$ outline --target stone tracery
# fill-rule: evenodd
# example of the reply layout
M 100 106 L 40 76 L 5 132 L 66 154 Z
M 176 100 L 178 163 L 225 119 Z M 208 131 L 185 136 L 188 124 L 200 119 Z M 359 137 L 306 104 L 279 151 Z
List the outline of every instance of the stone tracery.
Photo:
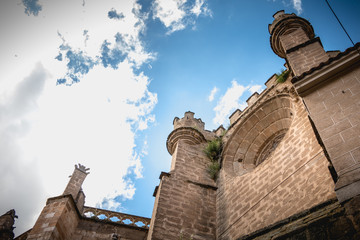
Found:
M 281 141 L 291 124 L 293 115 L 293 103 L 291 95 L 291 90 L 285 88 L 279 91 L 274 89 L 274 93 L 278 93 L 274 97 L 264 100 L 253 108 L 251 112 L 247 112 L 247 115 L 233 126 L 234 130 L 233 135 L 228 141 L 224 149 L 223 158 L 223 166 L 226 172 L 235 175 L 242 175 L 252 170 L 266 159 Z

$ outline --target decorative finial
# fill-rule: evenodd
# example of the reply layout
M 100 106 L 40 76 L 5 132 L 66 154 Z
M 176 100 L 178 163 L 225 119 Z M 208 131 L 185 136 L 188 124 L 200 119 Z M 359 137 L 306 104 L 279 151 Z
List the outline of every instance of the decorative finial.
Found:
M 75 168 L 87 174 L 88 174 L 90 173 L 86 171 L 90 170 L 90 168 L 86 168 L 85 166 L 80 164 L 79 162 L 78 165 L 75 165 Z

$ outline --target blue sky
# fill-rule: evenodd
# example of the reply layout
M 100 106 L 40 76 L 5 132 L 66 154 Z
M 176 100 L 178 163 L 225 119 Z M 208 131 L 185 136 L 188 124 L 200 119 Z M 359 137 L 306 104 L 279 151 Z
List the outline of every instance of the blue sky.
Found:
M 171 158 L 166 149 L 166 139 L 171 130 L 174 117 L 182 117 L 185 111 L 192 111 L 205 122 L 206 129 L 213 130 L 220 125 L 229 126 L 228 116 L 235 110 L 246 106 L 246 99 L 255 91 L 263 91 L 265 81 L 283 68 L 284 60 L 275 55 L 270 48 L 268 28 L 276 11 L 283 9 L 288 13 L 294 12 L 310 21 L 315 29 L 315 34 L 321 38 L 325 50 L 344 50 L 352 45 L 324 1 L 296 0 L 184 0 L 104 1 L 84 0 L 72 1 L 8 0 L 0 2 L 0 27 L 2 34 L 0 65 L 0 183 L 0 213 L 15 208 L 20 218 L 16 221 L 17 233 L 21 233 L 32 226 L 48 197 L 60 195 L 64 189 L 75 164 L 80 162 L 91 169 L 83 187 L 86 195 L 86 204 L 142 216 L 151 217 L 154 199 L 152 195 L 161 171 L 169 171 Z M 360 2 L 347 0 L 330 0 L 333 8 L 355 42 L 360 41 L 360 31 L 357 26 L 360 21 Z

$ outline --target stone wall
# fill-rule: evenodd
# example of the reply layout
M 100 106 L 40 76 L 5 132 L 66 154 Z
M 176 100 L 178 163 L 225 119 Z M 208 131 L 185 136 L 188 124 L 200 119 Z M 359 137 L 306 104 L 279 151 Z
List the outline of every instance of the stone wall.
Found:
M 70 195 L 66 195 L 49 199 L 48 200 L 47 204 L 42 211 L 39 217 L 32 230 L 29 234 L 27 239 L 70 239 L 78 223 L 79 219 L 75 204 Z
M 108 222 L 106 223 L 102 221 L 98 220 L 88 219 L 82 219 L 79 223 L 74 233 L 71 238 L 73 240 L 109 240 L 113 239 L 115 240 L 119 239 L 124 240 L 141 240 L 146 239 L 148 231 L 147 229 L 143 229 L 135 227 L 128 226 L 117 224 L 113 224 Z
M 264 240 L 266 239 L 281 240 L 289 239 L 294 240 L 330 240 L 334 239 L 339 240 L 354 240 L 359 239 L 360 236 L 353 224 L 349 215 L 341 204 L 336 200 L 332 200 L 314 207 L 308 210 L 299 213 L 290 217 L 251 234 L 240 238 L 237 240 Z
M 275 13 L 273 23 L 269 25 L 270 38 L 271 46 L 275 53 L 286 60 L 293 72 L 294 76 L 292 82 L 298 94 L 304 101 L 317 136 L 336 172 L 337 181 L 335 186 L 336 196 L 340 202 L 344 202 L 360 195 L 360 88 L 360 43 L 340 53 L 333 52 L 326 55 L 319 38 L 314 38 L 314 32 L 311 25 L 308 21 L 293 14 L 286 14 L 282 11 Z M 360 228 L 360 223 L 357 223 L 357 228 Z M 352 209 L 349 203 L 348 208 Z
M 124 224 L 114 223 L 96 218 L 92 219 L 81 216 L 76 207 L 76 206 L 70 194 L 65 196 L 61 196 L 49 199 L 47 204 L 40 215 L 35 225 L 25 239 L 54 239 L 63 240 L 67 239 L 82 240 L 111 239 L 114 234 L 120 239 L 129 240 L 135 240 L 146 239 L 148 229 L 134 226 L 129 226 Z
M 173 161 L 176 160 L 174 170 L 167 174 L 163 174 L 161 178 L 161 182 L 157 191 L 154 210 L 148 239 L 195 239 L 216 239 L 216 188 L 214 182 L 209 176 L 206 169 L 210 161 L 203 152 L 205 144 L 191 145 L 186 144 L 184 141 L 180 140 L 173 155 Z
M 341 71 L 341 74 L 329 79 L 313 91 L 305 95 L 304 99 L 313 120 L 330 157 L 336 171 L 339 176 L 339 180 L 336 186 L 337 190 L 341 192 L 338 196 L 340 201 L 343 201 L 360 193 L 360 100 L 360 68 L 354 68 L 345 73 Z M 352 183 L 352 190 L 344 188 Z M 354 193 L 348 193 L 349 190 Z
M 86 168 L 79 163 L 75 168 L 71 178 L 65 190 L 63 195 L 57 197 L 49 198 L 46 204 L 32 229 L 18 237 L 18 239 L 62 240 L 71 239 L 79 240 L 111 239 L 138 240 L 147 238 L 149 219 L 141 217 L 89 207 L 84 207 L 85 195 L 81 190 L 81 186 L 88 173 Z M 138 222 L 142 223 L 142 227 L 137 226 Z M 130 220 L 130 223 L 125 222 Z M 77 198 L 73 199 L 75 195 Z
M 335 197 L 333 180 L 328 169 L 329 162 L 317 140 L 309 120 L 308 115 L 302 101 L 295 97 L 291 97 L 290 91 L 286 94 L 286 83 L 273 87 L 266 94 L 270 99 L 260 99 L 258 103 L 243 112 L 244 116 L 240 116 L 239 120 L 231 128 L 225 136 L 227 140 L 223 156 L 224 160 L 218 181 L 217 202 L 217 221 L 218 225 L 217 232 L 218 239 L 235 239 L 270 225 Z M 285 131 L 285 135 L 275 148 L 262 163 L 256 164 L 256 155 L 266 143 L 271 134 L 281 130 Z M 247 162 L 249 158 L 253 158 L 252 163 Z M 238 156 L 245 157 L 239 161 Z

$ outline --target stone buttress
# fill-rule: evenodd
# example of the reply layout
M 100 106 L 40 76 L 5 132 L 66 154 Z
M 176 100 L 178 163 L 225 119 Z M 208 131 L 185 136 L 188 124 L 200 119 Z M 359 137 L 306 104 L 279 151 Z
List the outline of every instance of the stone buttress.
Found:
M 194 118 L 194 113 L 187 111 L 182 119 L 174 118 L 174 129 L 167 138 L 167 148 L 172 157 L 172 161 L 171 168 L 169 173 L 162 173 L 160 176 L 160 184 L 155 190 L 154 195 L 156 198 L 149 232 L 148 239 L 216 239 L 216 186 L 214 181 L 210 177 L 207 168 L 210 161 L 204 153 L 204 149 L 208 141 L 215 138 L 215 133 L 204 130 L 204 123 L 199 119 Z

